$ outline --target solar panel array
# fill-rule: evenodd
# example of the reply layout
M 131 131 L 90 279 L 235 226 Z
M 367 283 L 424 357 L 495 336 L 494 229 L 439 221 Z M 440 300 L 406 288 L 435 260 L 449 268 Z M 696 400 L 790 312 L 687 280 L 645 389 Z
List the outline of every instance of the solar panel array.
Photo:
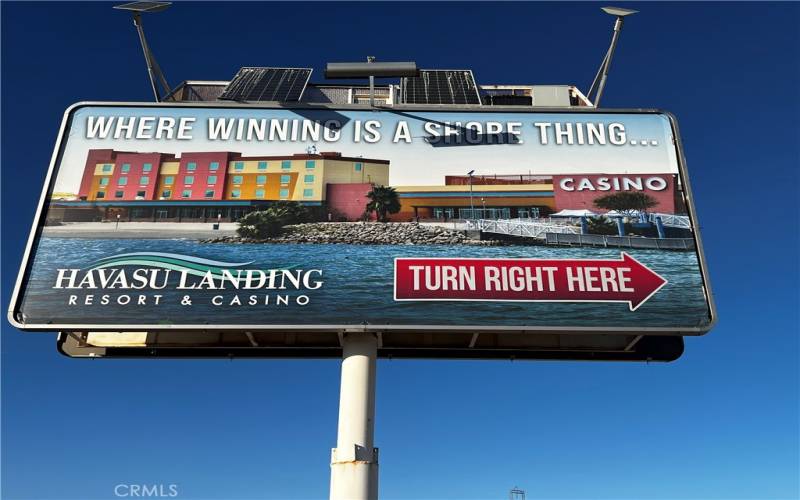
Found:
M 409 104 L 447 104 L 480 105 L 481 101 L 477 85 L 471 70 L 420 70 L 420 77 L 404 77 L 402 83 L 402 102 Z
M 112 8 L 122 10 L 127 10 L 135 12 L 157 12 L 166 9 L 172 2 L 160 1 L 137 1 L 115 6 Z
M 247 67 L 242 67 L 218 99 L 241 101 L 299 101 L 310 78 L 312 69 L 308 68 Z

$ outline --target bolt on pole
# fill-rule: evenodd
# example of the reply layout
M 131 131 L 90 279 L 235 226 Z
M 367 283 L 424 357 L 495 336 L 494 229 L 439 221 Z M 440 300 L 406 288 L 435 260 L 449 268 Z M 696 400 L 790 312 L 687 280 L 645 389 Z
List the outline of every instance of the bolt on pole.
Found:
M 374 333 L 357 332 L 344 334 L 338 425 L 337 446 L 331 452 L 331 471 L 330 500 L 376 500 L 378 496 L 378 449 L 374 447 L 375 389 L 377 350 L 378 341 Z

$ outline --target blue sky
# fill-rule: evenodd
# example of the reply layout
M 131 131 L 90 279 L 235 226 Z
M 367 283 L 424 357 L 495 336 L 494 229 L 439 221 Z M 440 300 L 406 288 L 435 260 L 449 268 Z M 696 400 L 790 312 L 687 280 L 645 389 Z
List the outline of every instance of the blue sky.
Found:
M 642 11 L 626 23 L 604 98 L 605 107 L 662 107 L 679 118 L 720 319 L 718 326 L 705 337 L 687 339 L 684 357 L 668 365 L 534 362 L 383 361 L 379 363 L 376 442 L 381 449 L 381 491 L 384 498 L 505 498 L 515 484 L 536 498 L 798 498 L 798 488 L 798 159 L 798 101 L 793 96 L 800 83 L 800 4 L 640 3 L 628 5 Z M 116 483 L 177 483 L 180 498 L 326 498 L 329 452 L 335 441 L 338 387 L 337 360 L 269 361 L 79 361 L 59 357 L 51 334 L 22 334 L 2 324 L 2 498 L 112 499 Z M 313 66 L 319 76 L 326 61 L 358 60 L 372 54 L 383 60 L 416 60 L 424 67 L 471 67 L 480 82 L 574 83 L 586 90 L 606 47 L 612 22 L 593 3 L 544 4 L 224 4 L 182 4 L 145 20 L 149 39 L 169 80 L 230 78 L 243 65 Z M 142 56 L 129 18 L 104 4 L 2 3 L 2 297 L 6 306 L 64 108 L 79 100 L 150 100 Z

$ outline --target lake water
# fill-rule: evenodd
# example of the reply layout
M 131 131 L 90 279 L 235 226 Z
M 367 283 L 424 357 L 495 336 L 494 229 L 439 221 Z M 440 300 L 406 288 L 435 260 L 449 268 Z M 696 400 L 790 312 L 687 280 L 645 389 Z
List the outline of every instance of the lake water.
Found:
M 22 309 L 29 323 L 116 324 L 129 322 L 151 324 L 350 324 L 544 326 L 621 326 L 692 327 L 709 323 L 709 313 L 702 289 L 702 281 L 696 253 L 643 250 L 628 250 L 629 254 L 668 280 L 667 284 L 636 311 L 630 311 L 627 303 L 613 303 L 433 302 L 394 302 L 393 297 L 393 258 L 399 257 L 592 258 L 619 259 L 620 249 L 569 248 L 532 246 L 483 247 L 472 246 L 340 245 L 291 244 L 287 245 L 237 244 L 203 244 L 193 240 L 159 240 L 61 238 L 41 237 Z M 99 259 L 118 254 L 143 251 L 173 253 L 231 262 L 254 262 L 248 268 L 271 269 L 292 266 L 302 269 L 323 269 L 325 285 L 320 289 L 305 292 L 310 298 L 308 305 L 206 306 L 214 295 L 223 295 L 226 301 L 238 292 L 244 303 L 249 295 L 274 295 L 276 291 L 192 291 L 193 307 L 182 306 L 179 299 L 188 292 L 177 290 L 158 291 L 164 295 L 160 305 L 67 305 L 68 295 L 94 293 L 98 296 L 107 292 L 87 290 L 73 291 L 52 289 L 58 268 L 85 268 Z M 132 290 L 126 293 L 137 295 L 142 292 Z

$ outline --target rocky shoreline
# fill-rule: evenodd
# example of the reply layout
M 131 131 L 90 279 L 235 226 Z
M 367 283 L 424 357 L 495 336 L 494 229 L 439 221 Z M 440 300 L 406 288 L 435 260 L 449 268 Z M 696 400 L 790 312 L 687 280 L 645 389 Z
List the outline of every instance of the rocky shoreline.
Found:
M 398 223 L 354 222 L 355 223 L 337 222 L 335 223 L 309 223 L 286 226 L 283 233 L 275 237 L 261 240 L 243 238 L 238 236 L 223 236 L 199 240 L 203 243 L 270 243 L 281 244 L 304 243 L 331 244 L 396 245 L 463 245 L 496 246 L 508 244 L 498 240 L 482 240 L 469 238 L 466 232 L 448 229 L 437 226 L 426 226 L 414 222 Z

